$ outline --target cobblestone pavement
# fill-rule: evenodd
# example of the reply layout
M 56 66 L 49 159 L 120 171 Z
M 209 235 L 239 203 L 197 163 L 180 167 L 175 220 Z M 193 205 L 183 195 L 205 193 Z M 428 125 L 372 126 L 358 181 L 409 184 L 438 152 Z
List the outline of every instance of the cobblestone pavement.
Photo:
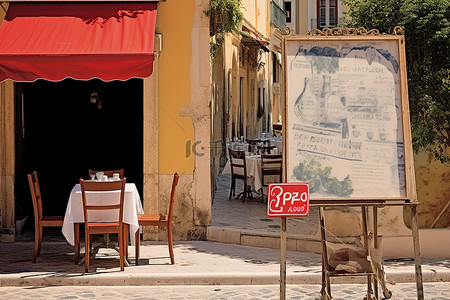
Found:
M 280 298 L 279 285 L 243 285 L 239 286 L 221 285 L 215 286 L 141 286 L 107 287 L 103 286 L 67 287 L 4 287 L 0 289 L 0 299 L 115 299 L 152 299 L 156 300 L 163 299 L 274 299 Z M 332 295 L 334 300 L 343 299 L 364 299 L 366 285 L 337 284 L 332 286 Z M 320 295 L 320 285 L 288 285 L 285 298 L 292 299 L 313 300 Z M 450 282 L 441 282 L 439 283 L 424 283 L 424 289 L 425 299 L 436 300 L 450 299 Z M 417 299 L 415 284 L 411 283 L 390 285 L 388 287 L 392 292 L 392 299 L 407 300 Z
M 261 202 L 259 193 L 253 193 L 255 199 L 246 199 L 244 203 L 241 199 L 233 197 L 229 199 L 231 175 L 225 174 L 220 174 L 217 179 L 214 200 L 212 206 L 212 226 L 217 226 L 230 229 L 258 231 L 280 235 L 280 218 L 268 218 L 266 213 L 267 209 L 267 204 Z M 308 217 L 298 218 L 287 218 L 287 234 L 294 234 L 320 240 L 320 233 L 318 230 L 319 226 L 318 207 L 310 208 L 310 213 Z M 240 180 L 236 180 L 236 195 L 243 190 L 243 182 Z M 264 194 L 267 195 L 267 187 L 264 187 Z

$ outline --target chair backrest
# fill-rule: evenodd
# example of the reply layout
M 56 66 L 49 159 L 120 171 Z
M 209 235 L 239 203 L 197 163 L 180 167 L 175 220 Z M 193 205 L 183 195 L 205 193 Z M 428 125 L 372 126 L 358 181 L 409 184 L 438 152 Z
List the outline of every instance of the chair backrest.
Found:
M 274 124 L 272 125 L 273 127 L 273 133 L 276 134 L 281 133 L 282 131 L 282 124 Z
M 35 222 L 42 219 L 43 216 L 42 199 L 38 177 L 38 172 L 34 170 L 32 174 L 28 174 L 28 178 L 33 204 Z
M 246 176 L 247 172 L 246 173 L 246 168 L 245 151 L 241 150 L 233 150 L 229 149 L 231 171 L 232 175 L 242 175 Z M 243 173 L 243 174 L 236 172 L 240 169 L 241 169 Z
M 263 140 L 259 139 L 252 139 L 254 140 L 250 139 L 246 139 L 246 141 L 248 144 L 255 145 L 261 142 Z
M 90 169 L 88 170 L 89 176 L 94 175 L 98 172 L 103 172 L 105 176 L 112 177 L 114 173 L 119 173 L 119 177 L 122 178 L 124 178 L 124 170 L 123 168 L 119 170 L 92 170 Z
M 174 174 L 172 186 L 171 192 L 169 206 L 168 217 L 169 223 L 172 219 L 173 209 L 175 193 L 179 178 L 179 176 L 177 172 Z
M 262 179 L 264 182 L 264 175 L 278 175 L 280 176 L 280 180 L 281 182 L 282 170 L 282 154 L 262 154 L 261 157 L 261 167 Z
M 277 147 L 273 145 L 271 146 L 267 145 L 267 146 L 265 145 L 260 147 L 259 148 L 263 154 L 270 153 L 271 150 Z
M 89 216 L 88 212 L 97 210 L 97 211 L 101 210 L 105 211 L 110 210 L 118 210 L 118 220 L 120 224 L 122 224 L 123 214 L 123 207 L 126 178 L 124 178 L 118 181 L 106 181 L 90 182 L 80 179 L 80 183 L 82 195 L 84 216 L 86 225 L 89 221 Z M 101 191 L 121 191 L 116 202 L 111 204 L 91 203 L 89 200 L 89 192 L 98 192 Z

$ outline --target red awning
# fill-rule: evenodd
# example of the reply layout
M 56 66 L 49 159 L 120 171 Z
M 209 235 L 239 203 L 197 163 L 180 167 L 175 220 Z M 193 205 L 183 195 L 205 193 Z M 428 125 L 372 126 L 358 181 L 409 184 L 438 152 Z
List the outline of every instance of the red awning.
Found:
M 11 3 L 4 20 L 0 26 L 0 82 L 8 78 L 17 81 L 32 81 L 41 78 L 53 81 L 58 81 L 68 77 L 83 80 L 94 78 L 99 78 L 105 81 L 116 80 L 125 80 L 136 77 L 145 78 L 151 75 L 153 70 L 153 44 L 157 6 L 156 2 L 141 2 L 85 3 Z

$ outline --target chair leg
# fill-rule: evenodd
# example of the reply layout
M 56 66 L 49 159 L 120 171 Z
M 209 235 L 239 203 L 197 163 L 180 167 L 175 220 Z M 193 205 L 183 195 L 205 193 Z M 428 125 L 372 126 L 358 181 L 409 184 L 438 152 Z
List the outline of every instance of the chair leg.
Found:
M 124 271 L 124 252 L 125 242 L 123 232 L 123 227 L 119 230 L 118 234 L 119 244 L 120 262 L 120 270 L 123 271 Z
M 75 242 L 74 249 L 74 255 L 75 263 L 77 263 L 79 259 L 80 246 L 79 239 L 79 223 L 74 223 L 74 238 Z
M 37 256 L 41 255 L 40 254 L 42 244 L 43 236 L 43 227 L 41 226 L 39 226 L 39 240 L 37 252 Z
M 123 225 L 123 229 L 124 247 L 124 256 L 127 260 L 128 258 L 128 254 L 129 236 L 129 225 L 125 223 Z
M 171 262 L 171 264 L 175 264 L 175 262 L 173 250 L 172 230 L 172 225 L 170 222 L 167 227 L 168 237 L 168 243 L 169 251 Z
M 90 237 L 89 233 L 87 229 L 85 229 L 85 271 L 87 274 L 89 267 L 90 249 Z
M 140 248 L 140 232 L 139 227 L 135 234 L 135 263 L 137 266 L 139 262 Z
M 231 181 L 231 185 L 229 198 L 230 200 L 233 194 L 234 194 L 235 186 L 235 180 L 233 177 Z
M 39 235 L 39 225 L 35 223 L 35 239 L 33 253 L 32 262 L 35 263 L 38 255 Z

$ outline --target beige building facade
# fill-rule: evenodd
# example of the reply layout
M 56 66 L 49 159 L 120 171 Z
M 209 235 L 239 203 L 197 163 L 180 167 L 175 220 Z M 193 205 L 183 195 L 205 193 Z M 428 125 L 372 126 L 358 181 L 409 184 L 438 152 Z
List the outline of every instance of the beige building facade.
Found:
M 143 120 L 138 127 L 143 136 L 137 137 L 142 146 L 128 156 L 141 168 L 134 178 L 141 187 L 141 197 L 145 213 L 163 214 L 167 212 L 170 189 L 174 172 L 179 172 L 180 178 L 175 199 L 174 216 L 174 239 L 203 239 L 206 235 L 206 227 L 210 224 L 211 214 L 210 171 L 209 173 L 210 104 L 209 25 L 209 21 L 204 12 L 208 7 L 210 1 L 204 0 L 187 1 L 181 0 L 158 2 L 155 36 L 153 72 L 151 76 L 138 82 L 139 90 L 132 92 L 139 94 L 142 110 L 126 118 L 131 122 L 134 118 Z M 22 206 L 31 206 L 30 190 L 24 184 L 22 196 L 18 197 L 17 189 L 22 187 L 18 184 L 27 180 L 19 175 L 18 168 L 22 158 L 18 156 L 18 135 L 17 121 L 20 116 L 16 109 L 19 100 L 17 92 L 18 83 L 8 80 L 0 83 L 0 242 L 13 242 L 16 234 L 16 221 L 24 217 L 18 214 Z M 145 228 L 144 239 L 166 239 L 166 232 Z M 189 155 L 185 145 L 193 141 L 199 141 L 196 145 L 200 155 Z M 56 113 L 61 113 L 56 105 L 53 111 L 39 111 L 42 118 L 51 118 Z M 0 26 L 7 12 L 9 3 L 4 1 L 0 10 Z M 66 203 L 69 194 L 60 194 L 60 201 Z M 46 141 L 45 137 L 48 132 L 42 132 L 36 136 Z M 125 177 L 132 176 L 132 169 L 125 169 Z M 48 203 L 60 215 L 64 215 L 64 211 L 55 209 L 55 205 Z M 87 176 L 87 169 L 78 174 L 78 178 Z M 78 82 L 81 86 L 90 84 L 92 81 Z M 123 99 L 123 105 L 131 105 L 130 100 Z M 54 144 L 42 144 L 42 147 L 54 147 Z M 40 177 L 41 185 L 45 183 L 44 177 Z M 74 179 L 69 185 L 74 185 L 78 179 Z M 49 191 L 42 188 L 44 196 Z M 64 157 L 64 149 L 60 156 Z M 72 170 L 66 170 L 68 175 Z

